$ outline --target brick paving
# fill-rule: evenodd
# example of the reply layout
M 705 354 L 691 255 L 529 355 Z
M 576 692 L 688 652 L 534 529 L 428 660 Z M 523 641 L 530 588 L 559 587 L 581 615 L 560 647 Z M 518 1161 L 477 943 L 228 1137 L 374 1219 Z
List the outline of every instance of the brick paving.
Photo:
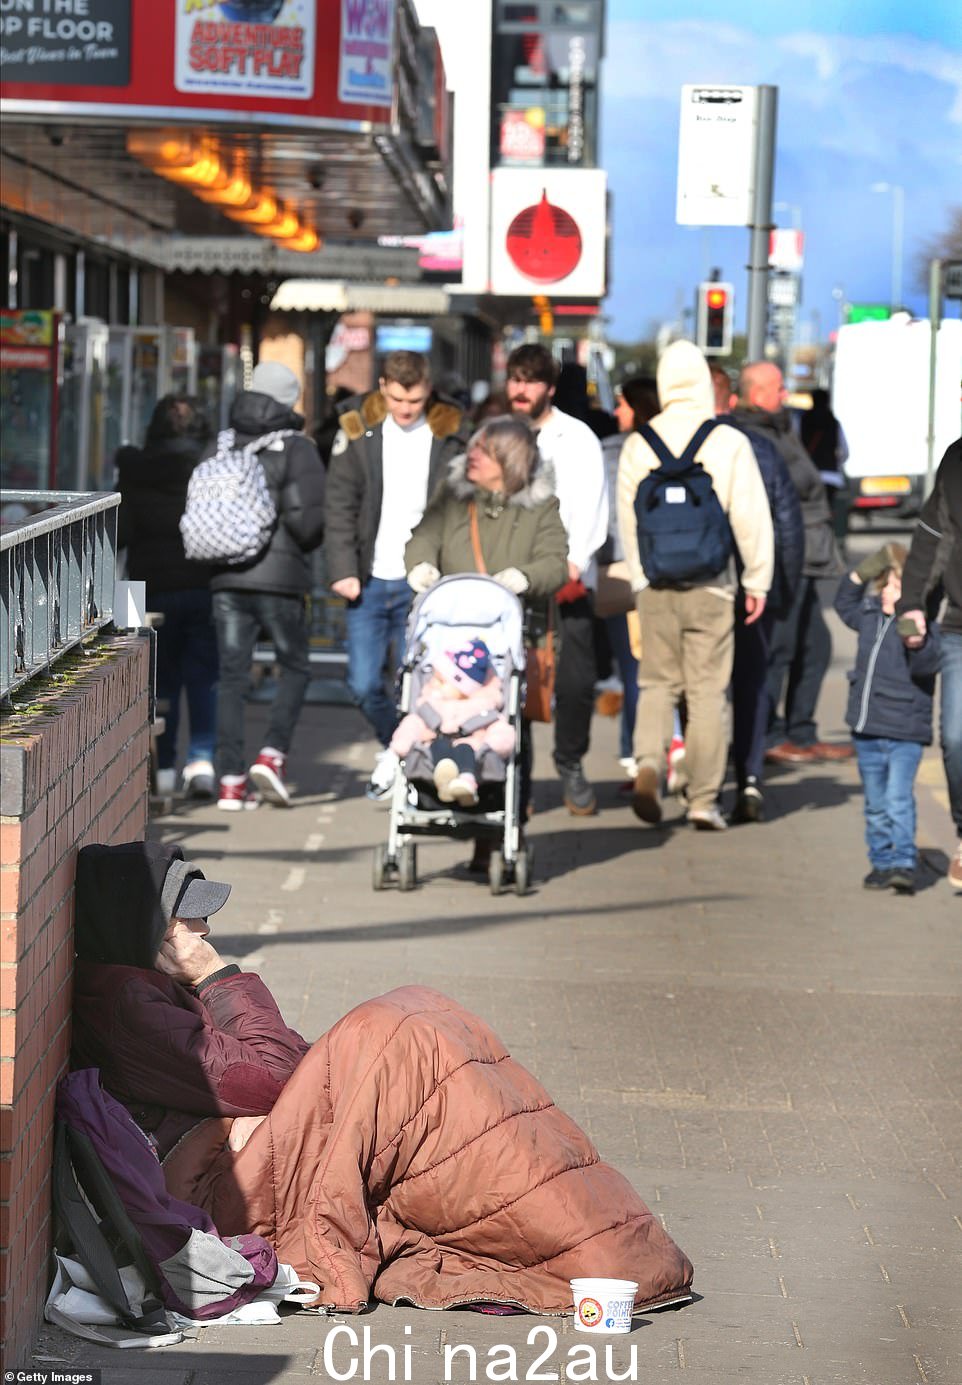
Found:
M 677 821 L 657 830 L 637 825 L 617 791 L 614 722 L 596 720 L 589 770 L 599 790 L 600 815 L 577 821 L 563 811 L 543 729 L 537 738 L 534 894 L 494 898 L 461 870 L 465 847 L 445 842 L 420 848 L 421 888 L 410 894 L 370 889 L 371 851 L 386 834 L 386 814 L 361 796 L 373 751 L 358 714 L 344 707 L 309 707 L 298 735 L 296 807 L 232 816 L 182 806 L 153 827 L 236 886 L 214 929 L 221 952 L 262 972 L 292 1023 L 312 1037 L 369 995 L 407 981 L 436 985 L 483 1015 L 646 1198 L 696 1264 L 694 1305 L 644 1318 L 588 1375 L 580 1335 L 560 1321 L 379 1308 L 359 1319 L 295 1315 L 271 1329 L 207 1328 L 179 1348 L 104 1354 L 48 1328 L 37 1343 L 34 1369 L 101 1365 L 109 1385 L 245 1385 L 345 1378 L 356 1355 L 356 1380 L 391 1381 L 387 1353 L 375 1353 L 369 1368 L 343 1332 L 324 1347 L 334 1327 L 370 1328 L 370 1343 L 396 1349 L 395 1378 L 418 1383 L 523 1378 L 554 1340 L 532 1379 L 631 1379 L 652 1385 L 745 1380 L 755 1385 L 958 1385 L 962 1378 L 962 1085 L 959 930 L 962 902 L 932 870 L 915 899 L 867 895 L 858 777 L 854 765 L 821 765 L 772 776 L 769 822 L 720 835 L 694 834 Z M 932 753 L 921 774 L 919 839 L 929 861 L 943 869 L 953 843 L 938 755 Z M 836 659 L 825 691 L 823 735 L 838 740 L 850 637 L 835 624 Z

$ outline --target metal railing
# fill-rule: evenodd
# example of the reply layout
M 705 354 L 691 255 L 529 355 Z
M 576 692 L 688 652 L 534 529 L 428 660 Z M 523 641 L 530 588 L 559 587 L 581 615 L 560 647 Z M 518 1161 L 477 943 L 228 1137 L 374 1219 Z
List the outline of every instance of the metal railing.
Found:
M 7 703 L 16 689 L 54 664 L 66 652 L 113 620 L 118 494 L 4 490 L 0 534 L 0 702 Z

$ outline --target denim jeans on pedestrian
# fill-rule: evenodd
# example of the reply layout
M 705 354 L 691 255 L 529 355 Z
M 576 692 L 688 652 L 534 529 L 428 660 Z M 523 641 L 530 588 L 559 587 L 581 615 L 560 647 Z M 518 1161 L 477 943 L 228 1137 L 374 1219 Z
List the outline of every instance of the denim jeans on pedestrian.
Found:
M 156 687 L 158 701 L 164 702 L 165 730 L 157 740 L 157 763 L 159 769 L 172 769 L 176 763 L 182 691 L 186 693 L 189 722 L 187 761 L 212 760 L 214 752 L 218 662 L 209 589 L 205 588 L 151 592 L 148 605 L 151 611 L 162 613 L 164 620 L 157 630 Z
M 962 839 L 962 634 L 943 632 L 940 668 L 941 678 L 940 733 L 943 761 L 949 794 L 950 810 L 958 836 Z
M 355 700 L 383 746 L 387 746 L 397 724 L 398 718 L 393 690 L 393 680 L 403 654 L 406 623 L 412 600 L 412 592 L 405 579 L 381 579 L 372 577 L 363 587 L 357 600 L 349 604 L 346 614 L 348 665 L 348 685 Z
M 770 719 L 767 740 L 769 748 L 786 740 L 801 746 L 811 746 L 817 742 L 816 709 L 822 683 L 831 661 L 832 649 L 831 635 L 823 615 L 816 578 L 802 576 L 789 611 L 774 622 L 770 646 L 768 685 L 770 700 Z M 784 711 L 779 711 L 784 693 Z
M 620 614 L 604 619 L 610 647 L 623 685 L 623 701 L 620 724 L 619 758 L 626 759 L 633 757 L 633 736 L 639 695 L 638 684 L 638 662 L 632 653 L 627 616 Z
M 254 647 L 261 631 L 273 646 L 280 672 L 263 744 L 287 755 L 309 681 L 308 636 L 305 597 L 297 595 L 232 590 L 213 593 L 213 611 L 220 662 L 220 677 L 217 714 L 217 743 L 215 763 L 218 776 L 246 774 L 249 762 L 245 757 L 244 728 L 245 698 L 249 684 Z
M 854 734 L 853 739 L 864 792 L 865 835 L 871 867 L 881 870 L 903 867 L 914 870 L 918 861 L 915 843 L 916 809 L 913 788 L 923 751 L 921 743 Z

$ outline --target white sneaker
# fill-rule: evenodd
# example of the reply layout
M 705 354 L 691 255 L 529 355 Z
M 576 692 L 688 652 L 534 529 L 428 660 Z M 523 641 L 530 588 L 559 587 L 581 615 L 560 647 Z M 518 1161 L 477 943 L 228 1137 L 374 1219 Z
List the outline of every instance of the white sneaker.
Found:
M 209 760 L 200 759 L 188 763 L 183 770 L 182 781 L 182 786 L 188 797 L 204 799 L 213 799 L 217 793 L 217 782 L 213 765 Z
M 690 809 L 687 814 L 687 819 L 697 830 L 708 831 L 726 831 L 729 824 L 717 806 L 705 809 Z
M 378 752 L 372 774 L 365 791 L 366 797 L 373 801 L 383 801 L 390 797 L 400 766 L 400 760 L 396 753 L 388 747 Z
M 176 791 L 177 777 L 175 768 L 156 769 L 155 776 L 155 795 L 166 797 L 171 795 Z
M 628 756 L 619 758 L 618 764 L 624 772 L 626 777 L 633 781 L 637 776 L 639 768 L 637 760 L 632 756 Z

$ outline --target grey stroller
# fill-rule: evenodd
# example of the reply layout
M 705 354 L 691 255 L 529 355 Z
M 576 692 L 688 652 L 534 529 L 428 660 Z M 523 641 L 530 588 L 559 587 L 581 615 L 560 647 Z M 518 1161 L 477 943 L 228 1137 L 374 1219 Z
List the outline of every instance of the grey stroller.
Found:
M 372 882 L 377 891 L 395 879 L 403 892 L 417 885 L 417 837 L 440 836 L 466 840 L 485 838 L 493 842 L 489 868 L 490 890 L 496 895 L 512 884 L 517 894 L 525 894 L 531 881 L 532 856 L 520 833 L 522 681 L 525 673 L 524 612 L 519 599 L 490 577 L 471 573 L 443 578 L 415 601 L 409 618 L 400 678 L 399 712 L 404 715 L 417 705 L 421 689 L 432 675 L 436 654 L 474 636 L 484 639 L 503 688 L 503 714 L 515 732 L 514 751 L 506 763 L 490 756 L 480 763 L 478 805 L 468 809 L 441 802 L 430 776 L 430 764 L 420 746 L 404 758 L 391 796 L 387 843 L 375 846 Z

